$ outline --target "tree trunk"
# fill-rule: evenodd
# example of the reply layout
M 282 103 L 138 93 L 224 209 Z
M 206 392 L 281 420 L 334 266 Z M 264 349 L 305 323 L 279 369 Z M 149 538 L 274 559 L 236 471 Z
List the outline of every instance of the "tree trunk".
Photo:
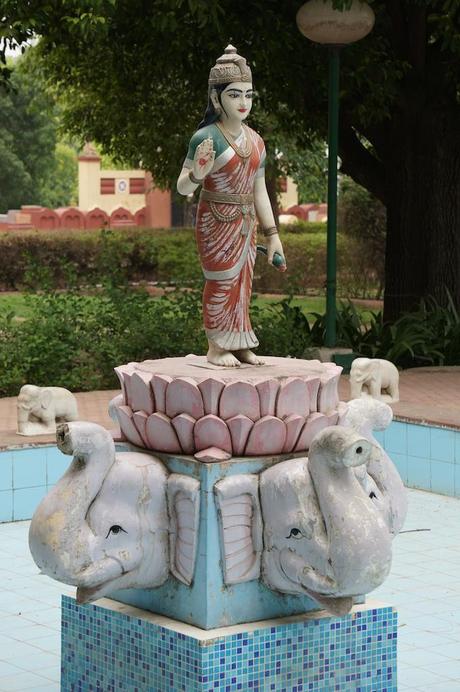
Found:
M 277 177 L 275 171 L 271 166 L 267 166 L 266 173 L 266 186 L 268 194 L 271 204 L 276 224 L 278 224 L 279 210 L 278 204 L 277 181 Z
M 399 115 L 392 117 L 386 158 L 384 164 L 386 175 L 385 193 L 387 206 L 387 225 L 384 318 L 393 321 L 403 312 L 416 309 L 424 297 L 432 296 L 445 305 L 449 293 L 457 307 L 460 307 L 460 131 L 458 110 L 441 103 L 437 104 L 418 103 L 415 98 L 412 103 L 406 103 Z

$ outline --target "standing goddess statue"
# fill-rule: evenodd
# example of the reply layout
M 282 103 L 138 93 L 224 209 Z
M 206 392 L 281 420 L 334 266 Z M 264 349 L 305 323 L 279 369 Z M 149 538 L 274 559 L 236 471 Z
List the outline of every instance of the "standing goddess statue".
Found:
M 251 350 L 259 344 L 250 323 L 249 313 L 256 248 L 256 218 L 266 239 L 268 262 L 274 266 L 274 256 L 282 262 L 278 270 L 285 271 L 284 256 L 265 183 L 265 147 L 262 138 L 243 122 L 251 112 L 253 93 L 251 71 L 244 58 L 238 55 L 236 49 L 229 45 L 210 71 L 208 107 L 197 132 L 192 136 L 187 155 L 177 183 L 179 194 L 189 195 L 202 185 L 197 213 L 196 237 L 200 259 L 205 279 L 203 298 L 203 322 L 209 346 L 206 360 L 216 365 L 230 367 L 246 363 L 257 365 L 264 364 Z

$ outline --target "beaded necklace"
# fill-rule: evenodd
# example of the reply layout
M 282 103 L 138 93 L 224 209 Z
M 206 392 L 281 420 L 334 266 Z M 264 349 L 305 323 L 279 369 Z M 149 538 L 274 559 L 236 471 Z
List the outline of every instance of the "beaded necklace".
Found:
M 245 125 L 242 125 L 244 136 L 245 134 L 245 144 L 241 147 L 236 144 L 234 139 L 230 132 L 225 128 L 221 121 L 215 123 L 218 128 L 228 143 L 239 156 L 244 159 L 248 159 L 252 152 L 252 141 L 248 129 Z

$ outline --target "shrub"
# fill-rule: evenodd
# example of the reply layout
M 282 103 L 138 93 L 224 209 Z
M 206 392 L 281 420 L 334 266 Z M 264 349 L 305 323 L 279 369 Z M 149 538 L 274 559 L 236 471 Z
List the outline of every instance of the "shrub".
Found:
M 294 233 L 298 234 L 303 233 L 321 233 L 325 234 L 327 229 L 326 223 L 322 222 L 311 222 L 300 220 L 296 223 L 284 224 L 280 225 L 280 229 L 282 233 Z
M 29 296 L 32 317 L 21 322 L 13 322 L 11 313 L 0 313 L 0 396 L 15 396 L 23 384 L 29 382 L 39 385 L 63 386 L 75 391 L 84 391 L 115 388 L 119 385 L 113 369 L 118 364 L 134 361 L 206 352 L 207 344 L 202 328 L 201 305 L 201 291 L 176 291 L 152 300 L 146 291 L 112 287 L 105 289 L 98 295 L 86 296 L 75 293 L 53 293 Z M 307 335 L 298 328 L 294 319 L 275 306 L 264 309 L 253 308 L 253 322 L 261 340 L 261 350 L 276 355 L 299 356 L 305 350 Z
M 373 195 L 350 179 L 345 177 L 341 184 L 341 193 L 339 197 L 338 220 L 340 232 L 348 238 L 343 248 L 342 263 L 343 272 L 342 279 L 347 288 L 348 294 L 359 297 L 375 296 L 381 298 L 384 286 L 385 261 L 386 219 L 386 210 L 383 204 Z
M 203 281 L 193 229 L 125 229 L 119 230 L 6 233 L 0 237 L 0 250 L 2 257 L 0 268 L 0 288 L 8 290 L 56 290 L 103 284 L 120 285 L 129 282 L 159 282 L 171 285 L 195 286 Z M 322 224 L 304 224 L 309 227 L 307 232 L 290 232 L 282 230 L 281 235 L 288 262 L 288 271 L 283 274 L 268 266 L 265 257 L 259 256 L 255 267 L 254 290 L 260 293 L 302 293 L 323 291 L 326 275 L 326 236 Z M 338 241 L 339 270 L 338 283 L 342 295 L 347 286 L 345 279 L 348 271 L 343 262 L 347 239 L 339 236 Z M 258 241 L 263 244 L 263 236 Z

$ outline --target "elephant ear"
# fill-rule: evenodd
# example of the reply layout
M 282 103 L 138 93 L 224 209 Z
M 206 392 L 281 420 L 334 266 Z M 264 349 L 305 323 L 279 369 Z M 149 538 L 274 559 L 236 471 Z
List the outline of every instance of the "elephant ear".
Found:
M 40 396 L 40 403 L 42 408 L 45 409 L 49 408 L 50 405 L 53 397 L 52 392 L 49 390 L 45 389 L 41 391 Z
M 214 487 L 215 499 L 219 517 L 220 539 L 224 579 L 225 584 L 234 584 L 248 581 L 259 578 L 262 547 L 262 520 L 258 490 L 259 476 L 252 474 L 231 476 L 217 482 Z
M 170 474 L 167 483 L 167 493 L 168 509 L 170 520 L 170 570 L 177 579 L 188 585 L 192 584 L 195 566 L 199 524 L 200 498 L 200 485 L 199 481 L 190 477 L 178 474 Z

